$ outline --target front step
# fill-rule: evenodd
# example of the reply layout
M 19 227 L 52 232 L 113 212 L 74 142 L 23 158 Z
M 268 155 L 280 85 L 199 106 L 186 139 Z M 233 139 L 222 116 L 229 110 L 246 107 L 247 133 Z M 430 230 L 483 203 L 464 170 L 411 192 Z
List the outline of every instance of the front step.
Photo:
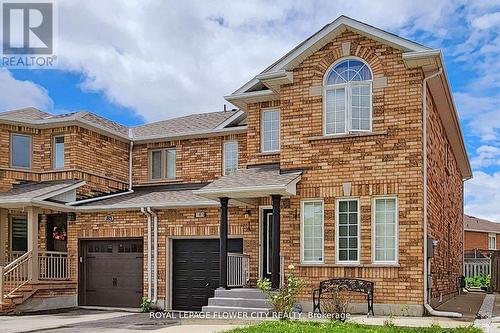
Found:
M 257 289 L 241 288 L 228 290 L 220 289 L 215 290 L 215 297 L 208 299 L 208 305 L 202 308 L 202 312 L 217 313 L 217 312 L 232 313 L 257 313 L 266 314 L 272 312 L 273 308 L 266 295 L 261 291 Z

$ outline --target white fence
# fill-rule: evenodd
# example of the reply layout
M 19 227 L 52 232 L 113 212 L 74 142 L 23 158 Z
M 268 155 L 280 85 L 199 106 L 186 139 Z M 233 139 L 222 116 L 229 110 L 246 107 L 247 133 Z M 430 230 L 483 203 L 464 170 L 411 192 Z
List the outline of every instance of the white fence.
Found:
M 70 267 L 68 259 L 68 255 L 66 252 L 46 251 L 39 251 L 39 279 L 58 280 L 64 280 L 69 279 L 70 275 Z
M 490 260 L 489 258 L 485 258 L 483 259 L 465 259 L 464 264 L 464 276 L 467 277 L 473 277 L 481 275 L 488 275 L 491 273 Z
M 227 281 L 228 287 L 243 287 L 248 283 L 250 271 L 249 268 L 249 257 L 243 254 L 237 253 L 228 253 L 227 272 Z

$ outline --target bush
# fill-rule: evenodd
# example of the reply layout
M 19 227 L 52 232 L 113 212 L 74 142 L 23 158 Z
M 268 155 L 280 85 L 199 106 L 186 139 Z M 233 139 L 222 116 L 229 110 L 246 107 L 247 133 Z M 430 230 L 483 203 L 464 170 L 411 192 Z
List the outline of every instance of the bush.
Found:
M 491 277 L 490 275 L 486 275 L 482 274 L 484 275 L 480 275 L 473 277 L 469 277 L 465 278 L 465 283 L 467 288 L 474 287 L 480 288 L 481 287 L 485 287 L 489 288 L 491 283 Z
M 339 287 L 331 289 L 327 292 L 322 295 L 321 304 L 322 312 L 325 314 L 329 314 L 329 318 L 333 320 L 339 319 L 344 322 L 347 318 L 350 296 L 348 292 L 340 290 Z
M 140 308 L 141 312 L 146 313 L 151 311 L 152 309 L 152 304 L 151 300 L 150 300 L 146 297 L 144 297 L 141 304 L 140 303 Z
M 307 284 L 306 280 L 298 279 L 295 275 L 293 265 L 289 265 L 288 268 L 290 272 L 284 285 L 280 287 L 277 292 L 271 290 L 271 282 L 267 279 L 259 279 L 257 282 L 257 287 L 267 295 L 275 310 L 280 314 L 281 318 L 285 319 L 289 317 L 298 295 L 305 287 Z

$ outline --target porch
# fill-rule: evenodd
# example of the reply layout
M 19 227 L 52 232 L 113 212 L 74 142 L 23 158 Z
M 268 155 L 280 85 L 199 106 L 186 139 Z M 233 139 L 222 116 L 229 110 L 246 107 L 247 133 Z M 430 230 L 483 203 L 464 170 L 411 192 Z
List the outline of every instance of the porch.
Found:
M 15 185 L 12 190 L 0 194 L 0 260 L 0 313 L 7 313 L 34 296 L 40 291 L 44 295 L 48 293 L 56 295 L 60 289 L 62 295 L 67 294 L 68 290 L 76 291 L 76 283 L 71 280 L 76 262 L 76 256 L 69 256 L 67 249 L 67 229 L 68 211 L 64 204 L 64 199 L 71 200 L 76 196 L 75 189 L 85 183 L 78 181 L 55 181 L 40 183 L 26 183 Z

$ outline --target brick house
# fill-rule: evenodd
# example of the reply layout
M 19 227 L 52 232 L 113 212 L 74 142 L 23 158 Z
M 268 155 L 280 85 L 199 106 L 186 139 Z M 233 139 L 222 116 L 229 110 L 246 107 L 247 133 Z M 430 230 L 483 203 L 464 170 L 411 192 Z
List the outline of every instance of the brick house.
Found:
M 342 16 L 307 39 L 225 99 L 240 108 L 236 110 L 194 115 L 129 128 L 87 112 L 53 115 L 31 108 L 0 113 L 0 237 L 0 265 L 3 271 L 4 312 L 15 307 L 22 311 L 83 305 L 136 307 L 144 295 L 165 309 L 199 310 L 210 302 L 216 288 L 254 287 L 258 278 L 268 277 L 277 287 L 292 263 L 298 276 L 310 281 L 300 300 L 305 310 L 311 310 L 311 293 L 321 280 L 333 277 L 356 277 L 375 282 L 375 313 L 423 315 L 425 304 L 435 305 L 455 295 L 457 278 L 463 272 L 463 181 L 472 176 L 441 52 Z M 367 311 L 360 298 L 359 311 Z
M 490 221 L 467 215 L 464 215 L 464 251 L 468 252 L 476 250 L 483 250 L 485 253 L 489 250 L 495 250 L 500 249 L 500 223 Z

